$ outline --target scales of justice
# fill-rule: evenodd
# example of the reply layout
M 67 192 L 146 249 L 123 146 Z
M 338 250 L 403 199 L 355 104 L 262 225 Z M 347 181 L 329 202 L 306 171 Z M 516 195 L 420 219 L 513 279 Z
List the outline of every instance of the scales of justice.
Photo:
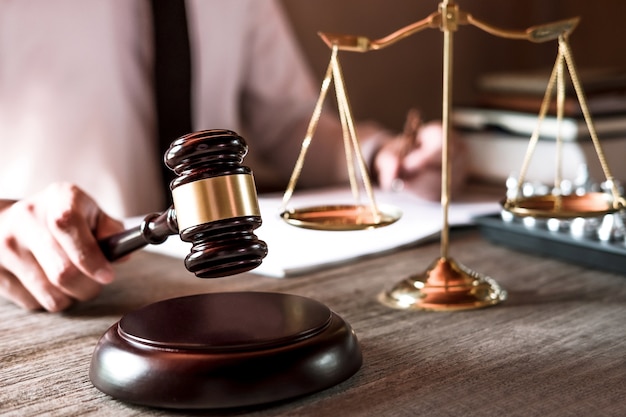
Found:
M 365 36 L 324 33 L 318 34 L 331 50 L 331 58 L 322 85 L 319 97 L 289 183 L 283 197 L 281 216 L 288 223 L 296 226 L 322 230 L 359 230 L 386 226 L 398 220 L 401 215 L 398 210 L 382 209 L 377 205 L 365 162 L 361 153 L 338 56 L 339 51 L 364 52 L 379 50 L 425 29 L 439 29 L 443 32 L 442 142 L 442 186 L 441 201 L 443 222 L 440 240 L 441 244 L 440 255 L 425 271 L 408 277 L 380 294 L 379 301 L 392 308 L 447 311 L 480 308 L 497 304 L 506 299 L 507 294 L 494 279 L 470 269 L 449 256 L 449 226 L 448 219 L 451 169 L 449 161 L 450 117 L 452 98 L 453 35 L 461 25 L 470 25 L 498 37 L 541 43 L 556 40 L 558 44 L 558 53 L 539 112 L 536 127 L 530 139 L 517 183 L 517 191 L 502 201 L 503 210 L 515 216 L 559 219 L 583 217 L 593 217 L 616 212 L 624 208 L 625 202 L 619 193 L 603 154 L 577 73 L 568 41 L 568 37 L 580 20 L 575 18 L 531 27 L 522 31 L 502 29 L 483 22 L 464 11 L 452 0 L 444 0 L 439 5 L 437 11 L 423 19 L 398 30 L 382 38 L 373 40 Z M 553 191 L 550 195 L 523 196 L 521 190 L 528 167 L 541 132 L 541 125 L 552 99 L 556 95 L 557 123 L 562 122 L 565 94 L 565 66 L 569 73 L 610 192 L 587 192 L 581 195 L 561 193 L 561 137 L 556 137 L 555 179 Z M 337 105 L 342 126 L 345 152 L 354 204 L 326 205 L 298 208 L 290 207 L 290 202 L 321 112 L 330 84 L 334 79 Z M 367 203 L 362 203 L 361 190 L 367 195 Z M 360 170 L 361 185 L 356 172 Z

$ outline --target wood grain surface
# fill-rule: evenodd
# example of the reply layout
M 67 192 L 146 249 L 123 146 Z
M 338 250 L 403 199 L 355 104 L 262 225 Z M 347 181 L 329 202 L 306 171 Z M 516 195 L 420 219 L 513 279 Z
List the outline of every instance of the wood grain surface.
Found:
M 5 301 L 0 301 L 0 416 L 126 416 L 143 415 L 274 416 L 621 416 L 626 414 L 626 278 L 513 251 L 485 242 L 475 230 L 453 232 L 449 254 L 456 260 L 497 280 L 509 292 L 509 299 L 501 305 L 472 311 L 434 312 L 393 310 L 375 300 L 379 292 L 413 273 L 421 272 L 440 255 L 438 242 L 366 259 L 307 275 L 282 280 L 249 274 L 202 281 L 186 271 L 181 261 L 141 251 L 117 267 L 119 278 L 92 302 L 80 304 L 61 314 L 26 312 Z M 153 409 L 122 403 L 96 390 L 87 377 L 91 355 L 100 336 L 126 312 L 158 300 L 196 293 L 243 290 L 273 291 L 308 296 L 326 304 L 351 324 L 361 343 L 365 363 L 355 376 L 328 390 L 282 403 L 237 410 L 178 411 Z

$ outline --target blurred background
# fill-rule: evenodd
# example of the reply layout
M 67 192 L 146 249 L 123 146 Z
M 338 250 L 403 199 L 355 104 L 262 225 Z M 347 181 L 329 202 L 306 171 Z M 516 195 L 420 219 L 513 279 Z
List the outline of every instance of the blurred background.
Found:
M 427 29 L 382 50 L 365 53 L 341 52 L 340 58 L 355 118 L 367 118 L 374 119 L 395 130 L 402 129 L 407 109 L 414 107 L 421 108 L 424 119 L 437 119 L 441 117 L 442 35 L 438 29 Z M 622 0 L 490 0 L 457 0 L 460 9 L 489 24 L 503 28 L 524 30 L 528 27 L 578 16 L 582 20 L 569 39 L 578 69 L 604 67 L 626 67 L 626 25 L 622 22 L 626 15 L 626 1 Z M 316 76 L 321 80 L 329 61 L 330 51 L 317 35 L 317 31 L 361 35 L 374 39 L 379 38 L 426 17 L 437 10 L 439 0 L 282 0 L 297 36 Z M 455 103 L 471 103 L 476 93 L 476 80 L 482 74 L 500 71 L 552 68 L 557 52 L 557 42 L 537 44 L 526 41 L 502 39 L 487 34 L 472 26 L 464 25 L 454 35 L 454 74 L 453 99 Z

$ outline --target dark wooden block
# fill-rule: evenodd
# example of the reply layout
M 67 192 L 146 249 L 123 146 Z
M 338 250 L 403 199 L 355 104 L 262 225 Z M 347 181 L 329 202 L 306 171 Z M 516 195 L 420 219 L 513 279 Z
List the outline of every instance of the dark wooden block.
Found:
M 95 348 L 90 369 L 90 378 L 95 387 L 115 398 L 127 402 L 157 407 L 184 409 L 224 408 L 250 406 L 284 400 L 319 391 L 337 384 L 352 376 L 361 366 L 362 354 L 356 337 L 349 324 L 323 304 L 305 297 L 278 293 L 256 292 L 227 292 L 180 297 L 151 304 L 128 314 L 106 331 Z

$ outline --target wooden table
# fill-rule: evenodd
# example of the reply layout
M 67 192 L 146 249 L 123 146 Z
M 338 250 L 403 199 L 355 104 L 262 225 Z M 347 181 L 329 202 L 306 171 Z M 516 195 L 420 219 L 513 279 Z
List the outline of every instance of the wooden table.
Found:
M 378 293 L 409 275 L 421 271 L 440 255 L 438 242 L 386 254 L 299 277 L 280 280 L 249 274 L 213 280 L 201 280 L 188 273 L 180 260 L 143 252 L 136 253 L 131 260 L 118 266 L 118 280 L 106 288 L 99 298 L 61 314 L 25 312 L 2 300 L 0 306 L 0 414 L 12 416 L 51 415 L 56 416 L 85 415 L 111 416 L 150 415 L 355 416 L 618 416 L 626 415 L 626 278 L 513 251 L 487 243 L 474 229 L 453 232 L 449 254 L 457 261 L 494 278 L 508 291 L 509 299 L 501 305 L 478 310 L 450 312 L 403 311 L 387 308 L 377 301 Z M 157 300 L 190 294 L 241 290 L 277 291 L 311 297 L 326 304 L 351 324 L 361 343 L 365 363 L 354 376 L 333 388 L 288 402 L 242 410 L 217 410 L 191 413 L 152 409 L 118 402 L 94 388 L 87 375 L 91 356 L 98 338 L 126 312 Z

